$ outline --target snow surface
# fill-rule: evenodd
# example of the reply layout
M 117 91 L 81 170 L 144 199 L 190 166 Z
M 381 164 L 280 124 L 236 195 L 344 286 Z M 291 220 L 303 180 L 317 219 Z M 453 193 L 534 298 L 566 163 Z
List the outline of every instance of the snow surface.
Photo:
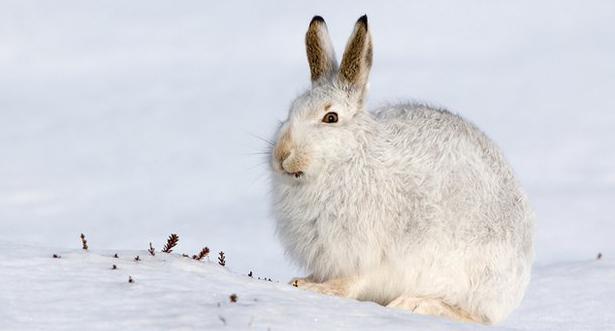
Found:
M 159 253 L 152 257 L 145 251 L 108 251 L 58 250 L 14 244 L 2 241 L 0 245 L 0 260 L 0 289 L 3 304 L 0 312 L 1 328 L 7 330 L 33 329 L 48 330 L 110 330 L 188 330 L 192 329 L 211 330 L 468 330 L 485 329 L 508 330 L 615 330 L 615 303 L 612 299 L 615 295 L 615 262 L 611 260 L 582 261 L 536 268 L 533 280 L 522 308 L 513 313 L 510 319 L 494 328 L 470 324 L 462 324 L 385 308 L 373 303 L 325 296 L 298 289 L 281 282 L 260 280 L 231 272 L 214 262 L 200 262 L 174 254 Z M 233 303 L 230 299 L 231 294 L 237 294 L 237 302 Z M 58 254 L 61 258 L 52 258 L 52 254 Z M 133 261 L 138 254 L 140 261 Z M 133 283 L 128 282 L 129 276 L 133 279 Z
M 312 14 L 325 16 L 339 55 L 357 17 L 367 12 L 375 45 L 369 106 L 413 98 L 447 107 L 476 123 L 501 146 L 523 183 L 536 210 L 536 272 L 525 302 L 502 327 L 525 329 L 613 329 L 613 257 L 615 253 L 615 97 L 615 1 L 473 1 L 385 2 L 345 1 L 275 2 L 135 1 L 127 2 L 3 0 L 0 4 L 0 240 L 2 246 L 0 300 L 11 304 L 0 307 L 0 318 L 13 322 L 12 328 L 72 328 L 89 321 L 88 329 L 112 327 L 111 313 L 122 316 L 117 323 L 146 323 L 163 328 L 170 319 L 188 328 L 218 322 L 216 314 L 198 305 L 224 301 L 230 292 L 239 292 L 240 305 L 217 308 L 236 317 L 226 319 L 231 326 L 249 325 L 250 312 L 270 315 L 264 323 L 273 329 L 298 328 L 318 317 L 318 327 L 401 327 L 406 324 L 443 330 L 454 324 L 385 310 L 371 304 L 305 294 L 281 285 L 254 283 L 236 275 L 250 271 L 283 282 L 303 273 L 288 262 L 274 236 L 268 201 L 267 162 L 261 154 L 280 119 L 284 119 L 290 100 L 310 84 L 302 37 Z M 195 253 L 203 246 L 226 251 L 230 275 L 213 267 L 174 259 L 147 261 L 136 267 L 123 260 L 119 276 L 107 276 L 108 261 L 102 249 L 145 249 L 150 241 L 159 248 L 172 231 L 181 235 L 178 253 Z M 92 251 L 87 256 L 66 250 L 78 247 L 80 232 L 87 234 Z M 188 303 L 166 313 L 146 309 L 159 306 L 158 301 Z M 128 270 L 136 268 L 136 284 L 123 284 Z M 60 247 L 61 260 L 50 259 L 47 247 Z M 112 297 L 112 293 L 133 293 L 133 299 Z M 263 305 L 248 306 L 246 298 L 258 298 Z M 153 318 L 147 321 L 127 312 L 138 311 Z M 181 291 L 182 295 L 161 294 L 166 288 Z M 77 287 L 71 277 L 91 283 Z M 591 262 L 599 251 L 605 255 L 602 261 Z M 52 292 L 53 285 L 66 286 L 65 290 Z M 206 288 L 209 277 L 219 287 Z M 93 310 L 76 311 L 72 303 Z M 170 274 L 186 283 L 163 277 Z

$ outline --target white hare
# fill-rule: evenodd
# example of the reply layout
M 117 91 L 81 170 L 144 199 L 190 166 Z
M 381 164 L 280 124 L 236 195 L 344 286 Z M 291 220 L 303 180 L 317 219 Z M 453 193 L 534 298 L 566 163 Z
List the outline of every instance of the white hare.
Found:
M 288 254 L 312 275 L 292 282 L 296 286 L 323 293 L 370 301 L 419 313 L 490 324 L 500 321 L 519 305 L 529 281 L 533 256 L 532 234 L 533 214 L 526 197 L 501 153 L 491 140 L 471 123 L 448 111 L 419 104 L 400 104 L 369 112 L 364 109 L 368 76 L 372 61 L 372 44 L 366 15 L 357 21 L 339 66 L 323 19 L 317 16 L 312 19 L 306 35 L 307 56 L 311 72 L 312 87 L 292 103 L 287 120 L 280 126 L 272 152 L 273 209 L 277 220 L 277 232 Z

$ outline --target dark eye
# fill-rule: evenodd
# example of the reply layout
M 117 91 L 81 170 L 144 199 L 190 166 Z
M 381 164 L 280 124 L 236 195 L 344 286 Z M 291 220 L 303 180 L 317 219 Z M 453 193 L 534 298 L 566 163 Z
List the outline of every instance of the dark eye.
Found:
M 335 123 L 338 121 L 338 117 L 337 113 L 333 112 L 326 113 L 322 120 L 322 122 L 327 123 Z

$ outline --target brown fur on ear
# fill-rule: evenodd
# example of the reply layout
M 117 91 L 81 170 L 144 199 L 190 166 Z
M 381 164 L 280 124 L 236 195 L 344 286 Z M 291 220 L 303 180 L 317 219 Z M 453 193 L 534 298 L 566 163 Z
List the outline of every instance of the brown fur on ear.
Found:
M 310 23 L 308 30 L 305 37 L 306 49 L 308 61 L 311 73 L 311 79 L 314 84 L 322 78 L 330 77 L 337 69 L 337 63 L 331 41 L 329 37 L 325 21 L 321 16 L 314 16 Z
M 368 30 L 368 25 L 367 16 L 365 15 L 356 21 L 355 27 L 346 47 L 342 60 L 340 68 L 340 80 L 349 85 L 363 88 L 366 84 L 372 62 L 373 51 L 372 46 L 371 36 Z

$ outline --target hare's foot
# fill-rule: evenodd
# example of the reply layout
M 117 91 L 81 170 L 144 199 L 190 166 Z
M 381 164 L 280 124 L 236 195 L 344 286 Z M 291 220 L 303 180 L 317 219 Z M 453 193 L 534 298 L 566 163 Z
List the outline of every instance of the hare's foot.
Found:
M 448 304 L 439 299 L 415 297 L 409 296 L 400 296 L 388 304 L 387 307 L 400 309 L 409 310 L 415 313 L 425 315 L 440 316 L 457 321 L 477 323 L 486 323 L 480 318 L 476 317 L 462 309 Z
M 293 286 L 296 287 L 300 287 L 307 283 L 311 283 L 313 282 L 310 275 L 307 277 L 297 277 L 292 279 L 288 284 Z
M 349 288 L 351 284 L 351 278 L 344 278 L 334 279 L 323 282 L 316 282 L 310 276 L 303 278 L 295 278 L 288 283 L 291 285 L 300 288 L 323 294 L 327 295 L 342 296 L 348 296 Z

